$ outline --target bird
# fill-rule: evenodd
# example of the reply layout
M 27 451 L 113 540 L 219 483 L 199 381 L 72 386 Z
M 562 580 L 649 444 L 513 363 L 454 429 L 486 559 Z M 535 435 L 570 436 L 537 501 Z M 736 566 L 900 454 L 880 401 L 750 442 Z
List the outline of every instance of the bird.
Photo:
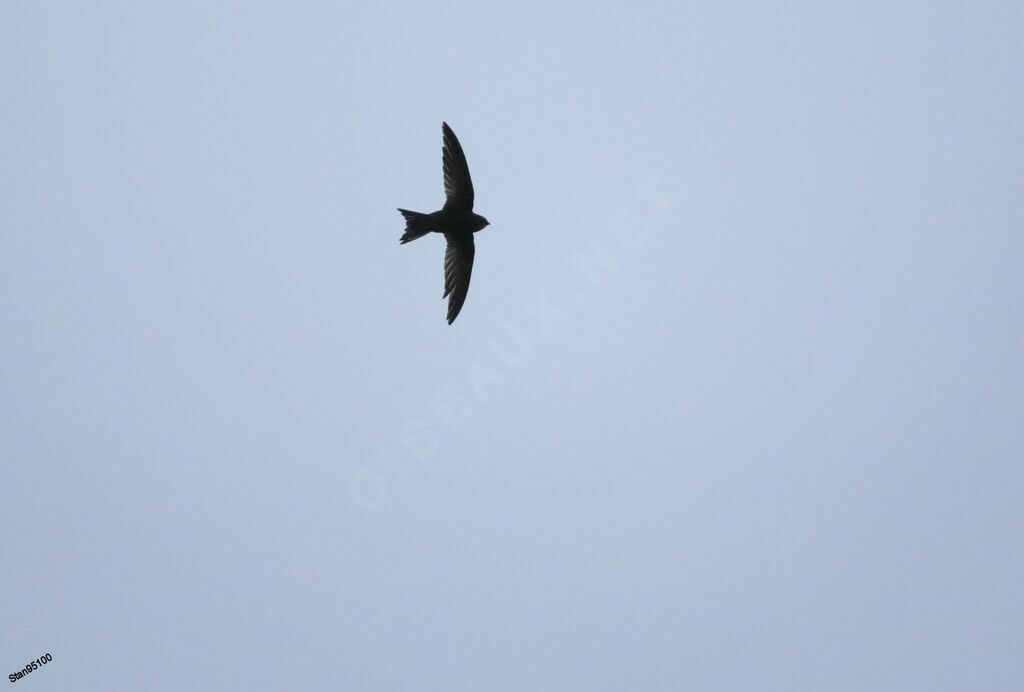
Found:
M 450 326 L 459 314 L 467 297 L 474 260 L 475 248 L 473 234 L 488 226 L 489 222 L 486 218 L 473 212 L 474 190 L 467 162 L 461 144 L 448 123 L 442 122 L 442 157 L 444 188 L 446 200 L 441 210 L 430 213 L 423 213 L 397 208 L 407 223 L 399 244 L 405 244 L 433 232 L 444 234 L 447 244 L 444 263 L 445 282 L 443 298 L 448 297 L 447 321 Z

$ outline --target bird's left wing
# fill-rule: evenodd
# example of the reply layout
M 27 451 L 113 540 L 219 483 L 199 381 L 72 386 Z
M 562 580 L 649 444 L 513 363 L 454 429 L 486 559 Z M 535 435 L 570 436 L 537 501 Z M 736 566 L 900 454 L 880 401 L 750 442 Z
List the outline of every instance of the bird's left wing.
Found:
M 475 248 L 472 234 L 445 234 L 447 241 L 447 247 L 445 257 L 445 291 L 443 297 L 449 297 L 447 320 L 449 324 L 453 322 L 461 310 L 468 293 L 475 252 Z
M 446 198 L 445 208 L 460 208 L 471 211 L 474 201 L 474 191 L 467 162 L 460 143 L 447 123 L 442 123 L 443 139 L 443 173 Z

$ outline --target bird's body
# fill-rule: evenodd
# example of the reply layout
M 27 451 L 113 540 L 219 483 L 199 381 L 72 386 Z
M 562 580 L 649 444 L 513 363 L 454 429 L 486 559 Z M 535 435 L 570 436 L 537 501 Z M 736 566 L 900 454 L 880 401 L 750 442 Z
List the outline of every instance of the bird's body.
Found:
M 484 228 L 487 224 L 486 219 L 472 212 L 456 209 L 444 209 L 428 214 L 421 214 L 402 209 L 398 209 L 415 228 L 407 229 L 400 242 L 404 244 L 431 232 L 447 234 L 472 234 Z
M 460 312 L 468 292 L 475 252 L 473 234 L 490 224 L 487 219 L 473 212 L 474 193 L 468 166 L 460 144 L 448 124 L 443 122 L 443 165 L 446 202 L 442 209 L 428 214 L 399 209 L 406 221 L 406 229 L 400 241 L 404 244 L 432 232 L 445 234 L 447 244 L 445 263 L 445 291 L 443 297 L 449 297 L 447 320 L 450 325 Z

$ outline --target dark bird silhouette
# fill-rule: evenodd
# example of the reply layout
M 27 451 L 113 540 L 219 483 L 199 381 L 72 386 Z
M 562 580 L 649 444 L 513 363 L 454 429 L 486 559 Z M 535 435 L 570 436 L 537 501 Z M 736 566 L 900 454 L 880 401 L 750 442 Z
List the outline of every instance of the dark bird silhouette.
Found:
M 445 275 L 444 297 L 449 297 L 447 320 L 450 325 L 461 311 L 468 292 L 475 253 L 473 234 L 489 225 L 488 220 L 472 211 L 474 200 L 474 191 L 466 159 L 459 141 L 447 123 L 442 123 L 443 143 L 443 172 L 446 201 L 441 210 L 426 214 L 402 209 L 398 209 L 405 219 L 407 227 L 399 243 L 404 244 L 432 232 L 443 233 L 447 242 L 444 265 Z

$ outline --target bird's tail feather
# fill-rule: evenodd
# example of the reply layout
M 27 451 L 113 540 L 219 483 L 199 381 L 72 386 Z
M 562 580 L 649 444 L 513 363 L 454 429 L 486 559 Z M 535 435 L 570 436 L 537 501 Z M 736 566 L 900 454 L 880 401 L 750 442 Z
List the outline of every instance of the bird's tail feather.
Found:
M 421 237 L 425 235 L 431 231 L 427 219 L 428 215 L 421 213 L 398 208 L 398 210 L 406 220 L 406 229 L 400 240 L 401 245 Z

